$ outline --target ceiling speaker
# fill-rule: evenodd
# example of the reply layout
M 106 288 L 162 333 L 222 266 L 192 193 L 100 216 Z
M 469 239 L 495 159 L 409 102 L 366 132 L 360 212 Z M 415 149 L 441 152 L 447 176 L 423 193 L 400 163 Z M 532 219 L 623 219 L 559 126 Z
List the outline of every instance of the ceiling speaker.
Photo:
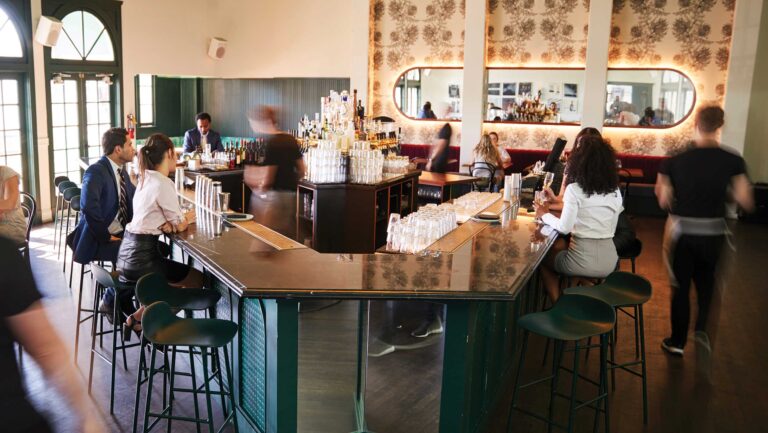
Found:
M 59 38 L 63 26 L 61 21 L 53 17 L 47 16 L 41 16 L 35 34 L 35 41 L 45 46 L 51 47 L 55 46 Z
M 223 59 L 226 53 L 227 41 L 226 39 L 218 38 L 214 37 L 211 40 L 209 45 L 208 54 L 211 58 L 219 60 Z

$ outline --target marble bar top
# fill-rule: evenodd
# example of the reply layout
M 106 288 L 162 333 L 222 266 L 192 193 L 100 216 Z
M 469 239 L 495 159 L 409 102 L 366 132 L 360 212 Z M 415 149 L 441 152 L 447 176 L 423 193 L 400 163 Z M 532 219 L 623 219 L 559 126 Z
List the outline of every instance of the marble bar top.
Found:
M 197 207 L 197 222 L 184 232 L 175 235 L 173 240 L 240 296 L 273 298 L 302 297 L 369 299 L 513 300 L 535 271 L 556 238 L 556 233 L 543 234 L 532 216 L 518 213 L 517 207 L 497 205 L 502 221 L 495 224 L 474 222 L 463 231 L 463 238 L 447 240 L 425 254 L 329 254 L 319 253 L 254 222 L 230 224 L 206 209 Z

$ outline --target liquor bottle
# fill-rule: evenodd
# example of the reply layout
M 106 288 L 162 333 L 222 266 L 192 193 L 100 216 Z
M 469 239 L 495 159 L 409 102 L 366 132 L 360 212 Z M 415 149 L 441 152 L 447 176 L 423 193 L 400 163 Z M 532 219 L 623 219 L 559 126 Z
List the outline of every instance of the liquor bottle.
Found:
M 229 163 L 229 167 L 230 169 L 234 169 L 236 160 L 235 159 L 234 150 L 232 146 L 233 145 L 230 145 L 228 153 Z
M 245 165 L 247 156 L 246 145 L 246 144 L 245 140 L 241 140 L 241 157 L 240 157 L 242 166 L 243 165 Z
M 238 144 L 238 146 L 235 150 L 235 166 L 239 168 L 240 167 L 242 162 L 241 157 L 241 150 Z

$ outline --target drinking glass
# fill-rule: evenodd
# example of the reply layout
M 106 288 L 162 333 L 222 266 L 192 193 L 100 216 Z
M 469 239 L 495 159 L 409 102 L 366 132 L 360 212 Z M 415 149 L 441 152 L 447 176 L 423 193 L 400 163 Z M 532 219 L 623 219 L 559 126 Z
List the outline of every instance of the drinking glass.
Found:
M 550 189 L 552 184 L 554 180 L 554 173 L 550 172 L 545 172 L 544 174 L 543 185 L 543 189 Z

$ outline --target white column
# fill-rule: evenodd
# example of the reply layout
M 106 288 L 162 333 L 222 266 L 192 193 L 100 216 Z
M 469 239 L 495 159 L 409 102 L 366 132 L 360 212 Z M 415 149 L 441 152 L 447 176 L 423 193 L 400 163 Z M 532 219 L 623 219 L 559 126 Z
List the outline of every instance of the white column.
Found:
M 363 106 L 367 107 L 369 55 L 369 33 L 371 29 L 369 26 L 371 2 L 365 1 L 354 1 L 350 3 L 350 14 L 352 18 L 349 24 L 350 28 L 349 35 L 350 40 L 349 44 L 350 52 L 347 56 L 349 58 L 350 90 L 357 89 L 358 99 L 362 100 Z
M 605 95 L 607 80 L 608 51 L 610 39 L 612 0 L 592 0 L 589 12 L 586 67 L 585 75 L 584 98 L 581 127 L 594 127 L 602 131 L 604 117 Z
M 730 53 L 724 110 L 726 114 L 726 121 L 722 135 L 722 142 L 741 153 L 744 154 L 750 107 L 750 103 L 760 30 L 763 0 L 741 0 L 736 3 L 734 17 L 732 43 Z
M 486 21 L 487 17 L 486 0 L 466 0 L 463 83 L 461 135 L 460 152 L 460 164 L 469 163 L 472 158 L 472 149 L 481 138 L 484 118 L 485 92 L 486 81 L 485 66 Z
M 53 217 L 53 211 L 51 207 L 53 182 L 51 175 L 52 162 L 49 158 L 49 147 L 50 141 L 48 135 L 47 102 L 46 93 L 49 81 L 45 75 L 44 58 L 44 47 L 40 44 L 33 41 L 32 45 L 34 68 L 33 76 L 29 78 L 35 91 L 35 109 L 34 116 L 36 123 L 36 152 L 38 156 L 37 172 L 39 189 L 39 195 L 36 199 L 43 221 L 50 221 Z M 32 0 L 31 7 L 32 34 L 36 30 L 42 11 L 41 0 Z

